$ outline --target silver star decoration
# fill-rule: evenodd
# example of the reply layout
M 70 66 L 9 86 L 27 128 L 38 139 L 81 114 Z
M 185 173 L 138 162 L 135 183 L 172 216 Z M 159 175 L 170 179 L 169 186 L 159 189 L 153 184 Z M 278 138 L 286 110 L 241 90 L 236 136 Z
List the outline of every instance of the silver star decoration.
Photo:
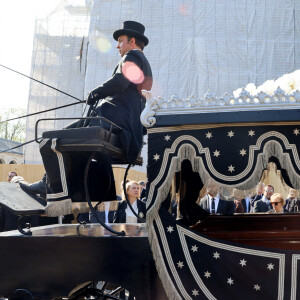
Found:
M 240 150 L 240 155 L 244 156 L 245 154 L 246 156 L 247 151 L 243 148 L 244 149 Z
M 171 136 L 167 135 L 164 137 L 165 141 L 169 141 L 171 138 Z
M 182 269 L 184 265 L 182 261 L 180 261 L 177 263 L 178 267 L 178 268 Z
M 220 258 L 220 253 L 217 252 L 217 250 L 214 254 L 213 252 L 213 257 L 216 259 Z
M 234 133 L 231 129 L 230 133 L 229 131 L 227 136 L 231 137 L 230 138 L 234 136 Z
M 218 157 L 220 155 L 220 151 L 216 150 L 213 152 L 215 157 Z
M 293 131 L 296 136 L 299 134 L 300 134 L 299 129 L 295 128 L 297 129 L 293 129 L 295 130 Z
M 211 277 L 211 273 L 209 271 L 205 271 L 207 272 L 204 272 L 204 277 L 208 278 L 207 279 Z
M 255 131 L 251 130 L 249 132 L 248 130 L 248 135 L 252 137 L 255 135 Z
M 268 264 L 267 265 L 267 269 L 271 270 L 270 271 L 274 269 L 274 264 L 270 263 Z
M 227 282 L 229 285 L 233 285 L 234 284 L 234 280 L 230 277 L 231 278 L 227 278 Z
M 198 247 L 195 245 L 194 246 L 193 245 L 191 249 L 193 252 L 197 252 L 198 251 Z
M 192 291 L 192 295 L 194 296 L 198 296 L 199 295 L 199 291 L 195 289 L 193 290 Z
M 255 284 L 254 287 L 255 290 L 258 291 L 259 291 L 261 287 L 257 284 Z
M 156 161 L 160 159 L 160 155 L 156 154 L 153 156 L 154 161 L 155 160 Z
M 167 229 L 168 232 L 171 233 L 175 230 L 174 229 L 172 226 L 168 226 Z
M 235 167 L 231 165 L 228 167 L 228 171 L 232 173 L 234 170 L 235 172 Z
M 207 132 L 206 134 L 206 138 L 210 139 L 211 138 L 213 137 L 211 132 Z
M 242 267 L 246 266 L 247 261 L 243 259 L 239 261 L 241 262 L 239 263 Z

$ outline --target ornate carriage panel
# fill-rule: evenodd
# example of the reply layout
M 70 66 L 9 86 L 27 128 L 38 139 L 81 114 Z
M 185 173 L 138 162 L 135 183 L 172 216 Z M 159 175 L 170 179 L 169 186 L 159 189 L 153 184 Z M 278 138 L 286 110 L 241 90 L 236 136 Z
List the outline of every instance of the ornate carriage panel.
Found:
M 224 103 L 223 99 L 212 99 L 205 104 L 205 99 L 177 101 L 173 100 L 150 99 L 142 119 L 148 127 L 148 175 L 147 222 L 149 238 L 159 274 L 169 298 L 174 299 L 239 299 L 242 290 L 244 299 L 297 299 L 299 292 L 295 278 L 297 271 L 296 259 L 300 250 L 297 233 L 299 216 L 294 215 L 290 222 L 286 215 L 270 215 L 262 222 L 262 215 L 248 214 L 237 216 L 207 216 L 195 202 L 195 193 L 189 191 L 197 184 L 197 192 L 210 180 L 221 184 L 223 188 L 249 190 L 255 187 L 268 163 L 273 160 L 283 172 L 285 182 L 296 189 L 300 189 L 300 167 L 299 154 L 300 140 L 299 103 L 255 103 L 251 100 L 233 105 Z M 189 209 L 193 223 L 174 219 L 169 212 L 170 193 L 175 175 L 182 172 L 183 164 L 187 160 L 190 165 L 190 173 L 195 174 L 187 179 L 191 182 L 185 186 L 185 209 Z M 272 235 L 270 227 L 263 228 L 264 221 L 272 225 L 277 224 L 276 233 Z M 246 238 L 242 239 L 242 230 L 234 228 L 234 222 L 244 230 Z M 249 230 L 249 225 L 253 223 L 251 240 Z M 290 229 L 289 233 L 282 223 L 288 225 Z M 264 237 L 270 243 L 262 243 Z M 274 246 L 277 237 L 278 247 Z

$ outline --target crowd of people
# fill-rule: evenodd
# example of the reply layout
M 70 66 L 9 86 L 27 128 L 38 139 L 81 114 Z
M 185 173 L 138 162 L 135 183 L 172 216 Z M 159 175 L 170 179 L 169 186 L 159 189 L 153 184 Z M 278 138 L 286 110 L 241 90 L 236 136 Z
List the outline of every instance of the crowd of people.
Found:
M 256 192 L 254 195 L 246 197 L 244 191 L 240 190 L 234 188 L 230 197 L 224 197 L 220 191 L 220 186 L 215 183 L 208 183 L 206 189 L 206 195 L 199 202 L 200 207 L 212 214 L 220 214 L 229 215 L 235 213 L 269 213 L 299 212 L 300 202 L 298 190 L 291 188 L 289 194 L 286 199 L 282 194 L 276 193 L 273 186 L 269 184 L 265 186 L 261 181 L 256 188 Z
M 117 199 L 115 199 L 119 202 L 115 205 L 114 201 L 108 201 L 103 203 L 104 209 L 101 211 L 96 210 L 97 218 L 93 213 L 89 213 L 87 217 L 83 217 L 82 220 L 91 223 L 98 223 L 97 217 L 101 219 L 102 222 L 107 223 L 139 223 L 142 221 L 137 218 L 129 207 L 126 200 L 125 194 L 123 190 L 123 182 L 121 182 L 120 190 L 122 191 L 121 196 L 117 195 Z M 145 196 L 146 190 L 146 181 L 136 181 L 127 179 L 125 184 L 126 188 L 126 194 L 133 209 L 140 219 L 145 219 L 146 213 L 146 200 Z M 18 176 L 15 171 L 10 171 L 7 178 L 8 182 L 13 183 L 19 183 L 24 181 L 24 178 L 22 176 Z
M 275 193 L 275 190 L 273 186 L 269 184 L 265 186 L 262 182 L 257 185 L 256 194 L 249 199 L 250 205 L 250 210 L 245 212 L 257 213 L 262 212 L 299 212 L 300 199 L 298 199 L 299 194 L 297 190 L 291 188 L 289 193 L 286 199 L 283 195 L 279 193 Z
M 222 193 L 221 186 L 212 181 L 206 184 L 206 195 L 197 201 L 199 206 L 211 214 L 217 214 L 230 215 L 236 213 L 261 213 L 272 212 L 276 213 L 283 212 L 296 212 L 300 211 L 300 203 L 299 192 L 295 189 L 291 188 L 286 199 L 282 194 L 276 193 L 273 186 L 269 184 L 265 186 L 263 182 L 258 183 L 255 194 L 251 196 L 245 197 L 245 192 L 234 188 L 230 197 L 225 197 Z M 127 180 L 125 185 L 126 187 L 126 194 L 132 207 L 136 214 L 133 213 L 127 203 L 125 194 L 123 190 L 123 181 L 119 190 L 123 191 L 120 196 L 117 195 L 118 204 L 113 201 L 103 203 L 103 207 L 102 211 L 96 210 L 97 218 L 93 213 L 89 213 L 89 215 L 85 220 L 91 223 L 97 223 L 99 218 L 105 223 L 138 223 L 146 217 L 146 181 L 141 181 Z M 8 182 L 17 183 L 24 181 L 23 176 L 18 176 L 14 170 L 8 173 Z M 172 214 L 173 218 L 177 218 L 177 205 Z M 137 219 L 136 215 L 140 216 Z

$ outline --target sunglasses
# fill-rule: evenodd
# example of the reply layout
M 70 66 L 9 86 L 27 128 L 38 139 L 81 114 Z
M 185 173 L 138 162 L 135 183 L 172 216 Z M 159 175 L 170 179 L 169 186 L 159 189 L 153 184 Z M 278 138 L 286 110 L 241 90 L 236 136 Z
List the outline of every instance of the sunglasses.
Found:
M 284 203 L 282 201 L 280 202 L 271 202 L 270 201 L 271 205 L 275 205 L 276 206 L 280 203 Z
M 273 189 L 267 189 L 264 191 L 269 192 L 273 192 Z

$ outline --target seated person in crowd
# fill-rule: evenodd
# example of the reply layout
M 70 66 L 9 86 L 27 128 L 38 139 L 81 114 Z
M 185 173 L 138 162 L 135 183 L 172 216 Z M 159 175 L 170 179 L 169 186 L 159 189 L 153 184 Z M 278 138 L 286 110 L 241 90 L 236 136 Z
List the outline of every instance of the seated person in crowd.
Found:
M 264 192 L 265 186 L 263 182 L 259 182 L 257 186 L 256 187 L 256 195 L 254 195 L 254 196 L 250 198 L 250 202 L 251 206 L 250 212 L 253 212 L 254 204 L 256 201 L 261 200 L 264 194 Z
M 227 200 L 220 193 L 220 184 L 217 183 L 212 180 L 211 180 L 207 183 L 206 190 L 206 196 L 201 199 L 199 205 L 201 208 L 212 214 L 220 214 L 229 215 L 234 213 L 235 211 L 235 206 L 233 201 Z
M 24 178 L 22 176 L 18 176 L 16 172 L 14 171 L 10 171 L 8 174 L 8 182 L 13 183 L 17 183 L 21 181 L 24 181 Z
M 274 192 L 274 187 L 271 185 L 267 185 L 265 188 L 263 198 L 254 202 L 254 207 L 253 211 L 254 213 L 261 212 L 268 212 L 272 207 L 270 203 L 270 199 Z
M 299 195 L 299 193 L 296 189 L 292 189 L 291 187 L 287 200 L 286 198 L 286 204 L 284 208 L 289 211 L 292 212 L 299 212 L 300 210 L 300 199 L 298 199 Z
M 140 200 L 139 197 L 140 192 L 139 190 L 139 186 L 138 182 L 134 181 L 128 181 L 130 182 L 126 182 L 126 193 L 130 203 L 132 207 L 136 213 L 140 218 L 144 219 L 146 215 L 146 203 Z M 114 216 L 114 223 L 140 223 L 141 221 L 137 219 L 137 218 L 133 213 L 127 203 L 124 192 L 123 193 L 122 198 L 123 200 L 119 202 L 118 208 Z
M 248 196 L 243 199 L 242 200 L 242 204 L 244 208 L 244 213 L 250 213 L 252 209 L 250 201 L 250 199 Z
M 138 184 L 139 182 L 140 192 L 140 198 L 141 200 L 146 197 L 146 182 L 144 181 L 139 181 Z
M 284 206 L 286 202 L 283 197 L 280 193 L 276 193 L 271 196 L 270 203 L 272 205 L 272 209 L 268 211 L 271 212 L 281 213 L 284 212 L 290 212 L 284 208 Z
M 232 198 L 234 202 L 235 212 L 237 213 L 241 213 L 250 212 L 246 209 L 249 209 L 250 203 L 248 203 L 248 207 L 246 201 L 244 198 L 244 191 L 234 188 L 232 194 Z

